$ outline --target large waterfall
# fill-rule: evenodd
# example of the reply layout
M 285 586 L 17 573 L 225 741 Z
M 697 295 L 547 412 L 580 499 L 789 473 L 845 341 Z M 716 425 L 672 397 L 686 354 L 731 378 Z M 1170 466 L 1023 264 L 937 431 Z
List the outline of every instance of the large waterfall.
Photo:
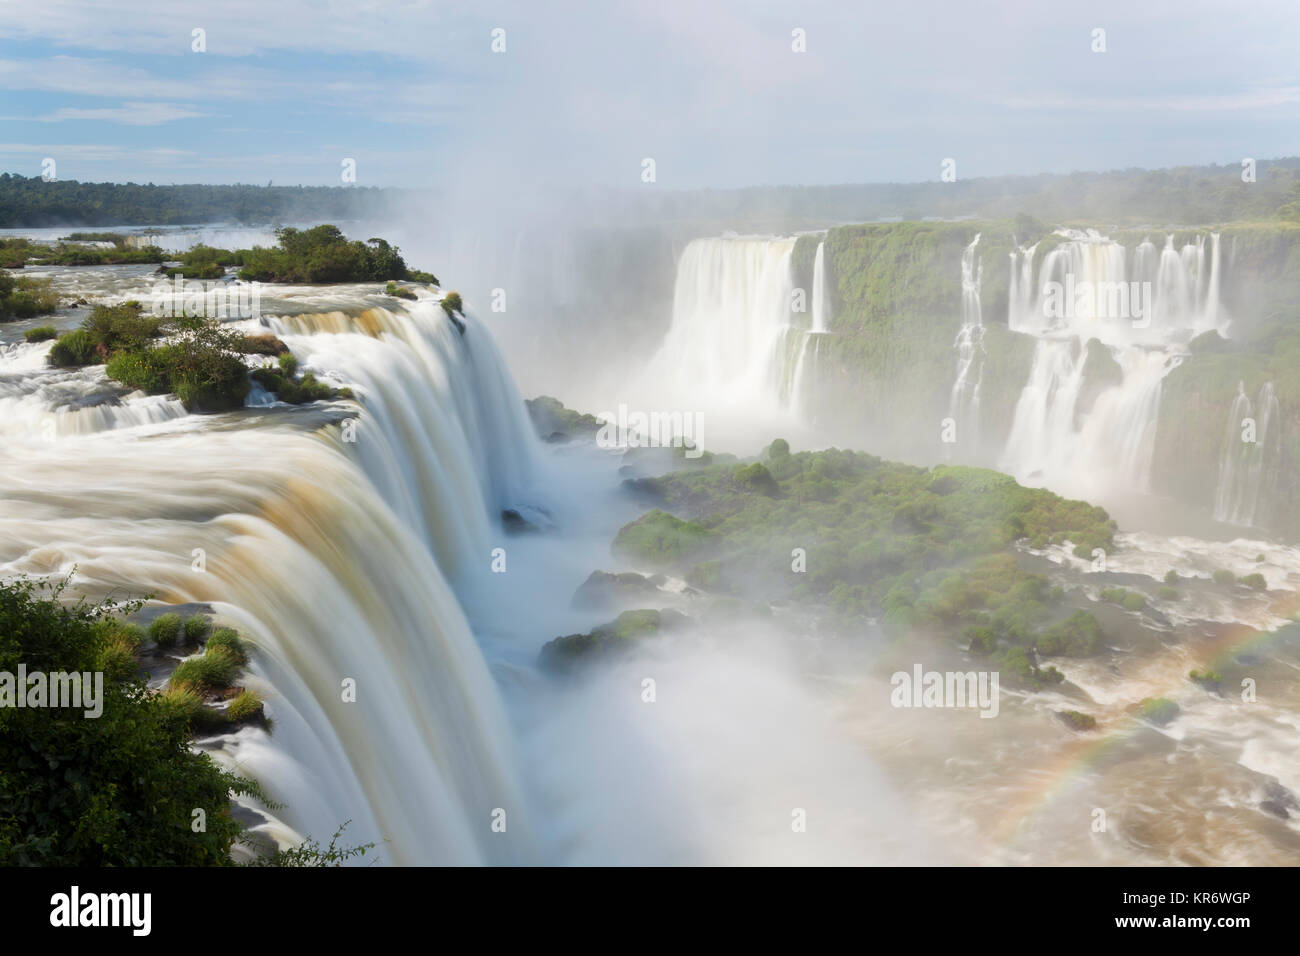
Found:
M 666 338 L 634 388 L 636 401 L 671 405 L 672 409 L 702 411 L 727 421 L 728 427 L 713 434 L 734 436 L 761 423 L 795 422 L 816 355 L 817 324 L 828 321 L 825 267 L 810 296 L 796 297 L 792 267 L 794 238 L 725 238 L 695 239 L 687 245 L 679 261 L 674 291 L 672 323 Z M 800 300 L 812 306 L 812 329 L 793 320 L 792 304 Z
M 0 518 L 0 574 L 75 575 L 74 584 L 92 594 L 152 594 L 166 603 L 204 602 L 252 638 L 255 674 L 274 716 L 273 734 L 251 726 L 204 744 L 241 772 L 259 778 L 292 832 L 325 838 L 349 818 L 348 842 L 377 841 L 379 858 L 396 863 L 525 862 L 535 858 L 508 721 L 461 602 L 488 565 L 499 510 L 526 507 L 534 440 L 518 395 L 487 334 L 472 320 L 461 336 L 430 297 L 412 304 L 408 315 L 365 307 L 361 298 L 350 310 L 270 320 L 307 369 L 353 386 L 363 399 L 358 419 L 356 405 L 255 408 L 218 416 L 189 415 L 174 401 L 131 394 L 120 400 L 99 367 L 71 372 L 42 368 L 48 344 L 11 346 L 0 359 L 0 395 L 7 448 L 0 469 L 10 506 Z M 492 832 L 492 814 L 500 808 L 509 814 L 509 835 Z M 340 693 L 347 680 L 355 681 L 355 702 Z
M 1098 233 L 1061 230 L 1057 246 L 1042 256 L 1035 281 L 1036 246 L 1012 252 L 1009 298 L 1009 328 L 1038 338 L 1029 379 L 1019 398 L 1000 466 L 1018 477 L 1068 490 L 1099 492 L 1098 486 L 1140 492 L 1149 488 L 1162 379 L 1180 362 L 1191 337 L 1225 325 L 1219 302 L 1220 263 L 1218 234 L 1199 238 L 1177 250 L 1170 235 L 1160 251 L 1148 240 L 1130 250 Z
M 1280 450 L 1280 405 L 1271 382 L 1265 382 L 1260 388 L 1254 404 L 1248 397 L 1243 383 L 1239 383 L 1238 392 L 1229 412 L 1217 480 L 1214 513 L 1216 520 L 1246 526 L 1254 525 L 1266 516 L 1261 507 L 1266 506 L 1276 481 Z

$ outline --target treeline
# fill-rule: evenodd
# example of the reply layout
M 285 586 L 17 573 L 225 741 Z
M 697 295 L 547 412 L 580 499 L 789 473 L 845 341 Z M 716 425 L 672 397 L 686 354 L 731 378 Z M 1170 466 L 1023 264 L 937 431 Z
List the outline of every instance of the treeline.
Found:
M 342 220 L 372 217 L 392 207 L 400 198 L 402 191 L 372 187 L 328 187 L 184 184 L 179 185 L 83 183 L 72 180 L 43 181 L 39 176 L 30 177 L 0 172 L 0 228 L 43 227 L 66 225 L 110 226 L 115 225 L 172 225 L 227 222 L 255 225 L 290 220 Z

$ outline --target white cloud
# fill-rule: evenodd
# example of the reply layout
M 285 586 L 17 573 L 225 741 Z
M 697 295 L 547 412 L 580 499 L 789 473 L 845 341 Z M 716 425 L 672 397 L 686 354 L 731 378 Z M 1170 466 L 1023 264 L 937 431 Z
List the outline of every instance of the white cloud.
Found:
M 97 121 L 139 126 L 152 126 L 183 119 L 204 117 L 208 115 L 189 105 L 160 102 L 125 102 L 116 108 L 99 108 L 85 109 L 65 107 L 45 116 L 37 117 L 41 122 Z

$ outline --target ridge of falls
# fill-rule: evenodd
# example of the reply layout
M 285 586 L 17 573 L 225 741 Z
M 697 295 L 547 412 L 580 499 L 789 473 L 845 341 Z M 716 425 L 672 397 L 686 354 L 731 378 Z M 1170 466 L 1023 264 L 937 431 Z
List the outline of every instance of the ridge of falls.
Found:
M 962 324 L 954 343 L 958 358 L 957 371 L 950 395 L 949 415 L 965 431 L 969 433 L 971 447 L 979 449 L 979 437 L 980 388 L 982 380 L 984 349 L 983 343 L 984 331 L 980 298 L 982 275 L 982 260 L 976 260 L 976 251 L 980 236 L 978 232 L 963 253 L 961 261 Z
M 1267 505 L 1277 477 L 1280 455 L 1280 430 L 1276 426 L 1280 416 L 1280 404 L 1271 381 L 1262 384 L 1253 405 L 1246 393 L 1244 383 L 1239 383 L 1237 395 L 1229 411 L 1216 487 L 1214 513 L 1215 520 L 1251 527 L 1266 517 L 1260 508 Z
M 471 319 L 462 338 L 430 297 L 411 304 L 407 315 L 366 307 L 360 296 L 354 310 L 267 319 L 304 365 L 324 379 L 351 384 L 363 402 L 253 408 L 220 415 L 190 415 L 170 399 L 123 395 L 95 368 L 72 371 L 42 368 L 48 345 L 15 345 L 0 355 L 0 399 L 9 454 L 0 459 L 0 476 L 10 505 L 0 517 L 0 574 L 65 577 L 75 569 L 74 587 L 93 596 L 149 593 L 169 604 L 208 602 L 219 619 L 243 630 L 255 648 L 248 685 L 266 694 L 274 733 L 249 725 L 202 743 L 220 762 L 258 780 L 283 810 L 257 829 L 284 841 L 308 834 L 323 842 L 347 819 L 346 844 L 375 841 L 380 859 L 399 864 L 529 862 L 536 858 L 506 710 L 470 625 L 478 575 L 487 573 L 499 510 L 531 505 L 535 441 L 522 403 L 488 333 Z M 491 832 L 492 812 L 501 807 L 509 812 L 509 834 Z M 355 680 L 355 701 L 345 701 L 340 689 Z
M 1171 234 L 1160 251 L 1147 239 L 1131 250 L 1093 231 L 1059 230 L 1062 241 L 1042 257 L 1035 283 L 1035 245 L 1011 253 L 1008 328 L 1037 338 L 1030 374 L 1019 398 L 999 467 L 1021 479 L 1087 494 L 1110 488 L 1141 492 L 1149 489 L 1163 377 L 1182 361 L 1188 341 L 1202 332 L 1227 328 L 1219 300 L 1221 262 L 1217 232 L 1176 249 Z M 1111 371 L 1101 386 L 1088 381 L 1089 363 L 1106 365 Z
M 632 391 L 682 409 L 705 409 L 741 423 L 741 431 L 759 422 L 792 426 L 803 418 L 816 368 L 820 338 L 829 333 L 830 307 L 824 244 L 819 244 L 815 260 L 813 288 L 806 300 L 811 309 L 810 325 L 799 325 L 794 318 L 802 297 L 796 295 L 792 265 L 795 238 L 722 237 L 691 240 L 680 257 L 675 281 L 671 329 Z

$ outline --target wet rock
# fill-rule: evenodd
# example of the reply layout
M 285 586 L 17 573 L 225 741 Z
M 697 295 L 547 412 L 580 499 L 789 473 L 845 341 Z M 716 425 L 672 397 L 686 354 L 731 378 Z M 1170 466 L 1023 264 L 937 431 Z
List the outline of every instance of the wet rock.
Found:
M 634 572 L 612 573 L 597 570 L 575 591 L 571 603 L 575 608 L 598 609 L 611 609 L 632 604 L 644 604 L 646 600 L 659 594 L 659 586 L 650 578 Z

